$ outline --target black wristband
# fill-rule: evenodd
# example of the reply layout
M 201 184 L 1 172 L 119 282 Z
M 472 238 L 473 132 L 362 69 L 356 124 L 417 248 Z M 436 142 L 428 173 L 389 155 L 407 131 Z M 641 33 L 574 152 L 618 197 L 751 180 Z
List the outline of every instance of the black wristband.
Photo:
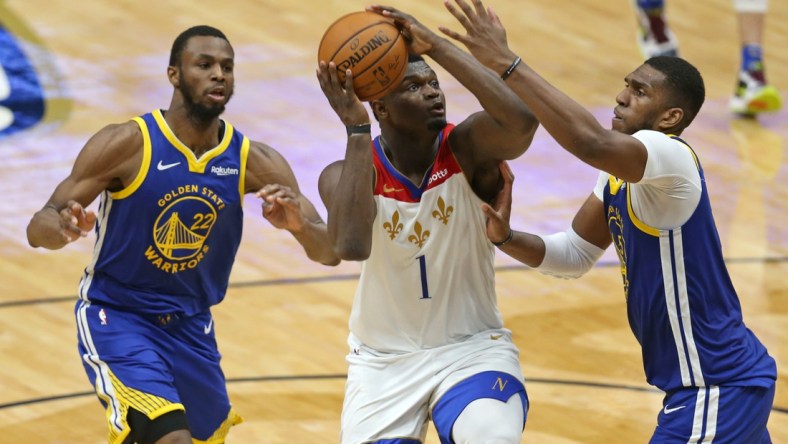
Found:
M 513 72 L 521 62 L 521 57 L 517 56 L 512 63 L 505 71 L 500 77 L 501 77 L 501 79 L 505 81 Z
M 354 125 L 350 125 L 346 126 L 347 135 L 350 136 L 354 134 L 371 134 L 371 126 L 368 122 L 367 124 Z
M 500 247 L 504 245 L 513 239 L 513 229 L 512 231 L 511 227 L 508 235 L 507 238 L 500 242 L 492 242 L 496 247 Z

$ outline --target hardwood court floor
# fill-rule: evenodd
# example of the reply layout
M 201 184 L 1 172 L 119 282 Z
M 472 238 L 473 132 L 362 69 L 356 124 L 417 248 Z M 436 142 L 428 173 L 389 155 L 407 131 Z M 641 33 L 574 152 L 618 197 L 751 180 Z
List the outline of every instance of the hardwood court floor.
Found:
M 367 5 L 357 0 L 300 1 L 243 0 L 221 3 L 179 0 L 83 0 L 76 9 L 69 0 L 6 0 L 0 3 L 0 22 L 18 37 L 39 72 L 50 99 L 44 124 L 0 141 L 0 153 L 5 161 L 0 178 L 0 358 L 0 443 L 104 443 L 103 413 L 84 374 L 76 348 L 73 307 L 78 279 L 91 254 L 93 236 L 57 252 L 30 249 L 25 240 L 25 224 L 67 172 L 83 143 L 104 125 L 169 105 L 171 91 L 165 75 L 170 46 L 176 35 L 188 26 L 205 23 L 224 29 L 236 49 L 236 93 L 224 117 L 251 138 L 272 144 L 289 159 L 304 191 L 322 211 L 315 182 L 321 168 L 344 154 L 344 131 L 321 94 L 314 76 L 316 49 L 323 29 L 338 16 Z M 351 263 L 332 268 L 310 263 L 289 235 L 272 229 L 260 216 L 256 200 L 248 197 L 244 236 L 226 300 L 215 309 L 215 325 L 233 402 L 246 421 L 231 432 L 228 443 L 337 443 L 344 383 L 347 321 L 359 266 Z M 753 121 L 734 119 L 726 109 L 738 59 L 735 18 L 729 0 L 669 1 L 669 13 L 685 57 L 697 65 L 707 80 L 707 102 L 685 139 L 696 149 L 704 165 L 726 258 L 748 323 L 778 362 L 779 379 L 770 429 L 774 443 L 788 442 L 788 205 L 788 163 L 784 155 L 788 132 L 788 110 Z M 663 397 L 644 382 L 639 349 L 626 323 L 626 310 L 615 256 L 610 250 L 595 269 L 578 281 L 557 280 L 526 269 L 502 254 L 497 258 L 499 302 L 506 322 L 519 346 L 531 405 L 523 442 L 554 444 L 645 443 L 653 430 Z M 490 0 L 507 26 L 510 45 L 549 80 L 586 106 L 607 127 L 623 77 L 641 62 L 634 40 L 635 26 L 630 1 Z M 595 172 L 563 152 L 542 129 L 528 153 L 511 164 L 516 172 L 514 225 L 540 234 L 564 229 L 595 183 Z M 788 94 L 788 3 L 772 1 L 765 38 L 768 77 Z M 396 0 L 391 2 L 435 29 L 439 24 L 458 28 L 438 0 Z M 447 95 L 449 119 L 457 121 L 478 108 L 478 102 L 438 68 Z M 431 430 L 427 442 L 438 443 Z

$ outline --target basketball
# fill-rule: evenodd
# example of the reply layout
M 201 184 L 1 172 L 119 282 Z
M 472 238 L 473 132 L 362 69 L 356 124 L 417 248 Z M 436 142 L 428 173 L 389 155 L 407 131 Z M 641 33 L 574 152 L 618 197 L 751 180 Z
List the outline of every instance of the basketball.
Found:
M 358 98 L 363 101 L 376 100 L 386 95 L 401 82 L 407 68 L 408 48 L 403 37 L 391 19 L 372 12 L 363 11 L 348 14 L 339 18 L 325 31 L 318 48 L 318 61 L 335 62 L 341 81 L 345 80 L 345 70 L 350 69 L 353 76 L 353 87 Z

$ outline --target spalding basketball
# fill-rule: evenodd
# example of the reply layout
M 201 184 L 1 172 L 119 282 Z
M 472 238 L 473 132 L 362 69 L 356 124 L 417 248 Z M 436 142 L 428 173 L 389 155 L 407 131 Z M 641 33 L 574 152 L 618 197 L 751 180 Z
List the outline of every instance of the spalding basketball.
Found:
M 321 40 L 318 51 L 318 61 L 335 62 L 341 81 L 345 80 L 345 70 L 350 69 L 353 76 L 353 86 L 356 94 L 361 101 L 368 101 L 378 99 L 386 95 L 401 82 L 407 68 L 408 50 L 406 42 L 392 20 L 372 12 L 363 11 L 348 14 L 338 19 L 328 27 Z

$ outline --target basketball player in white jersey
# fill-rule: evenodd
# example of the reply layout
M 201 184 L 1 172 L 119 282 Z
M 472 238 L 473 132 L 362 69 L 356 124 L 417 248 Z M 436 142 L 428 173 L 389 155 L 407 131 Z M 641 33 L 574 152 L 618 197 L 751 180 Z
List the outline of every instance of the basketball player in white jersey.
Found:
M 740 304 L 724 262 L 701 165 L 693 150 L 678 137 L 698 113 L 704 101 L 705 87 L 700 73 L 684 59 L 666 56 L 652 57 L 625 78 L 626 87 L 617 95 L 611 131 L 601 127 L 593 115 L 545 81 L 507 47 L 504 28 L 492 10 L 486 11 L 479 0 L 474 0 L 475 10 L 458 0 L 463 12 L 447 5 L 469 34 L 464 36 L 444 28 L 446 34 L 464 43 L 476 58 L 491 69 L 512 72 L 507 83 L 531 109 L 548 132 L 570 153 L 601 171 L 596 187 L 579 210 L 567 231 L 544 237 L 511 230 L 508 221 L 511 203 L 511 172 L 504 169 L 505 185 L 493 206 L 482 206 L 489 219 L 488 234 L 507 254 L 542 272 L 573 279 L 588 271 L 612 242 L 620 258 L 630 326 L 641 346 L 646 380 L 666 393 L 651 443 L 698 443 L 763 444 L 771 442 L 766 426 L 775 394 L 776 364 L 765 348 L 743 322 Z
M 362 261 L 362 271 L 350 317 L 349 368 L 341 425 L 342 444 L 383 443 L 416 444 L 425 440 L 428 421 L 432 420 L 443 443 L 520 443 L 528 406 L 518 352 L 497 308 L 494 277 L 494 246 L 487 238 L 482 203 L 494 197 L 500 186 L 499 160 L 517 158 L 528 148 L 538 124 L 531 113 L 499 77 L 447 40 L 439 37 L 408 15 L 390 8 L 374 7 L 370 10 L 392 17 L 408 39 L 412 54 L 425 54 L 443 67 L 476 96 L 483 108 L 455 126 L 446 122 L 446 102 L 436 74 L 420 55 L 410 57 L 403 82 L 385 98 L 369 102 L 382 134 L 372 140 L 368 112 L 353 90 L 351 72 L 342 85 L 335 64 L 320 63 L 317 73 L 321 88 L 348 131 L 345 158 L 326 167 L 318 185 L 328 211 L 328 230 L 340 259 Z

